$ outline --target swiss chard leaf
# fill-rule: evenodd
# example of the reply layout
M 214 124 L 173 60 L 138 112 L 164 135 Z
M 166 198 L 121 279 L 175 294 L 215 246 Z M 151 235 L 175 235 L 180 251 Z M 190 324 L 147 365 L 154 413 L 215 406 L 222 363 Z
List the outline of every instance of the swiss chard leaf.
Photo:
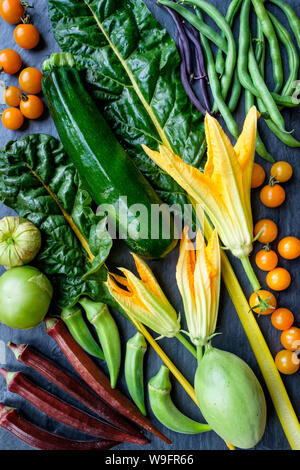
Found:
M 189 163 L 201 168 L 205 149 L 205 139 L 202 115 L 192 105 L 187 97 L 181 82 L 179 70 L 179 58 L 175 44 L 167 32 L 153 17 L 142 0 L 49 0 L 49 14 L 53 26 L 55 38 L 63 51 L 72 52 L 105 115 L 121 142 L 135 160 L 141 170 L 149 179 L 163 200 L 169 204 L 186 203 L 187 199 L 185 193 L 174 181 L 151 162 L 142 150 L 140 145 L 145 144 L 154 149 L 161 142 L 171 147 Z
M 80 296 L 86 294 L 96 300 L 106 300 L 107 294 L 103 281 L 106 277 L 106 269 L 103 265 L 110 251 L 112 241 L 106 231 L 104 221 L 95 215 L 91 207 L 92 201 L 88 193 L 82 186 L 76 170 L 64 151 L 61 143 L 51 136 L 40 134 L 27 136 L 19 141 L 8 142 L 4 148 L 0 149 L 0 199 L 3 203 L 17 211 L 18 215 L 31 221 L 40 229 L 42 236 L 42 248 L 33 263 L 48 275 L 53 285 L 56 304 L 61 307 L 68 306 L 74 304 Z

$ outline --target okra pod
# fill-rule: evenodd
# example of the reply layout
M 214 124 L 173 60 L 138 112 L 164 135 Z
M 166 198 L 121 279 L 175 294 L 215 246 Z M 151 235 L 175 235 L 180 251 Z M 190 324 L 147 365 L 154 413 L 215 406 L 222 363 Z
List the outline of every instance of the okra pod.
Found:
M 79 299 L 79 302 L 84 309 L 86 313 L 88 321 L 95 327 L 101 345 L 103 349 L 105 361 L 106 361 L 110 376 L 111 387 L 115 388 L 120 368 L 121 360 L 121 345 L 119 331 L 114 319 L 110 313 L 106 304 L 95 302 L 86 297 Z
M 153 412 L 157 419 L 166 427 L 176 432 L 184 434 L 197 434 L 211 430 L 211 427 L 207 424 L 202 424 L 191 419 L 178 410 L 178 409 L 174 404 L 170 396 L 171 388 L 171 383 L 169 377 L 169 369 L 162 365 L 161 368 L 157 375 L 150 380 L 148 386 L 150 403 Z
M 144 337 L 141 333 L 137 332 L 133 337 L 128 340 L 126 349 L 125 366 L 125 376 L 128 389 L 132 399 L 137 406 L 144 415 L 146 415 L 145 401 L 144 392 L 144 381 L 143 366 L 144 356 L 146 352 L 147 348 L 147 344 Z
M 70 308 L 64 308 L 61 313 L 61 317 L 68 329 L 70 333 L 77 343 L 88 353 L 100 359 L 104 359 L 104 354 L 103 352 L 94 339 L 85 322 L 82 315 L 82 311 L 78 305 Z

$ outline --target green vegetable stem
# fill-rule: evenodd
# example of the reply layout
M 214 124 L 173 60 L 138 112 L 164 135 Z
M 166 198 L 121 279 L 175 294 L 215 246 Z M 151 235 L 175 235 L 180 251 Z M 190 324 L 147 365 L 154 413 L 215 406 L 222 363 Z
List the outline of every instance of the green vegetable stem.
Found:
M 148 384 L 149 395 L 151 407 L 153 412 L 156 417 L 163 425 L 172 430 L 184 434 L 197 434 L 211 430 L 211 427 L 207 424 L 199 423 L 189 418 L 179 411 L 173 402 L 170 395 L 171 389 L 171 383 L 169 377 L 169 369 L 162 365 L 158 374 L 151 379 Z
M 105 359 L 110 375 L 111 387 L 115 388 L 120 368 L 121 360 L 121 345 L 119 331 L 114 319 L 110 313 L 107 305 L 93 301 L 86 297 L 79 299 L 79 302 L 85 311 L 89 322 L 95 327 L 100 342 L 103 349 Z
M 125 364 L 125 376 L 128 389 L 131 396 L 134 402 L 143 414 L 146 415 L 145 401 L 144 394 L 144 379 L 143 366 L 144 356 L 147 350 L 147 344 L 144 337 L 141 333 L 137 332 L 133 337 L 128 340 L 126 349 Z
M 88 353 L 100 359 L 104 359 L 104 355 L 102 351 L 94 339 L 85 322 L 80 308 L 77 304 L 73 307 L 69 308 L 64 308 L 61 313 L 61 317 L 68 329 L 70 333 L 77 343 Z

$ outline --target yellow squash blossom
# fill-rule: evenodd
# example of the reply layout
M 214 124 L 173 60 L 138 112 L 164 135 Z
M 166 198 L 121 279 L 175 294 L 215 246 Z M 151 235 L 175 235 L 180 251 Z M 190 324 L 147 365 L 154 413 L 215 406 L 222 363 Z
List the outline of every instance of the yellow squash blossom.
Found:
M 183 300 L 185 314 L 188 326 L 191 341 L 197 346 L 203 346 L 214 333 L 216 328 L 219 304 L 220 286 L 221 271 L 220 266 L 220 250 L 217 232 L 215 229 L 206 247 L 204 239 L 200 230 L 198 231 L 196 243 L 196 251 L 188 235 L 188 226 L 184 229 L 180 247 L 180 253 L 176 269 L 176 274 L 177 284 Z
M 192 166 L 187 164 L 169 148 L 161 145 L 158 152 L 143 146 L 144 150 L 153 161 L 176 180 L 183 189 L 190 195 L 192 199 L 204 209 L 213 223 L 225 247 L 231 250 L 234 255 L 240 258 L 247 257 L 252 250 L 253 232 L 253 225 L 250 196 L 251 192 L 251 180 L 255 151 L 258 112 L 253 106 L 247 115 L 242 132 L 234 148 L 216 119 L 207 114 L 205 118 L 205 128 L 207 143 L 207 162 L 203 172 Z
M 137 321 L 142 323 L 163 336 L 170 337 L 176 336 L 180 330 L 180 321 L 176 312 L 167 299 L 160 287 L 150 268 L 147 265 L 139 256 L 133 254 L 134 259 L 140 279 L 129 271 L 123 268 L 119 268 L 125 276 L 110 274 L 108 277 L 107 285 L 111 295 L 128 315 Z M 119 283 L 126 289 L 119 287 Z M 117 284 L 114 279 L 118 282 Z

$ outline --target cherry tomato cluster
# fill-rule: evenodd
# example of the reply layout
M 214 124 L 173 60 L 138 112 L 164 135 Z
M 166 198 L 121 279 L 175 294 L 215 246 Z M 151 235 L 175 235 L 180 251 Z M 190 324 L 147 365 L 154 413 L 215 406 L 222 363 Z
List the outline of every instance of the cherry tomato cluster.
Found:
M 31 49 L 35 48 L 38 44 L 40 40 L 40 35 L 38 29 L 33 25 L 29 23 L 31 17 L 28 15 L 23 3 L 19 0 L 2 0 L 0 4 L 0 14 L 3 20 L 11 24 L 17 25 L 14 31 L 14 38 L 16 42 L 21 48 L 26 49 Z M 28 4 L 27 8 L 30 6 Z
M 44 106 L 40 98 L 36 95 L 41 92 L 41 81 L 42 75 L 40 71 L 33 67 L 27 67 L 19 74 L 19 84 L 20 88 L 15 86 L 8 87 L 4 92 L 4 101 L 9 107 L 3 111 L 1 119 L 3 124 L 7 129 L 16 130 L 22 126 L 24 121 L 24 117 L 31 119 L 37 119 L 43 114 Z M 32 49 L 38 45 L 40 38 L 39 32 L 36 27 L 29 23 L 30 18 L 23 3 L 19 0 L 2 0 L 0 3 L 0 16 L 7 22 L 11 24 L 17 25 L 14 31 L 14 38 L 18 46 L 24 49 Z M 17 51 L 10 49 L 3 49 L 0 53 L 0 71 L 10 75 L 18 73 L 22 66 L 22 59 Z
M 293 326 L 294 322 L 294 315 L 288 308 L 277 308 L 277 301 L 275 297 L 271 292 L 264 290 L 259 290 L 251 295 L 249 302 L 252 311 L 259 315 L 271 315 L 271 322 L 273 326 L 281 332 L 281 343 L 284 349 L 279 352 L 275 358 L 275 362 L 276 366 L 281 373 L 288 375 L 293 374 L 299 370 L 300 366 L 300 360 L 298 356 L 300 349 L 300 328 Z M 300 256 L 300 240 L 292 236 L 288 236 L 280 240 L 277 247 L 278 253 L 270 247 L 270 243 L 274 242 L 278 235 L 278 227 L 272 220 L 266 219 L 262 219 L 255 225 L 254 232 L 255 236 L 260 243 L 265 245 L 256 255 L 256 263 L 259 268 L 267 273 L 266 282 L 269 288 L 275 291 L 281 291 L 287 289 L 291 283 L 291 277 L 289 272 L 285 269 L 278 266 L 278 254 L 284 259 L 293 260 Z M 271 169 L 271 174 L 270 183 L 262 188 L 260 195 L 260 199 L 265 206 L 274 208 L 279 206 L 285 201 L 285 190 L 278 184 L 288 182 L 293 175 L 293 170 L 290 164 L 286 162 L 276 162 Z M 255 163 L 253 170 L 251 188 L 258 188 L 263 185 L 266 177 L 265 170 L 259 165 Z
M 260 192 L 260 200 L 265 206 L 270 208 L 274 208 L 278 207 L 282 205 L 286 198 L 286 193 L 284 188 L 279 184 L 289 181 L 293 174 L 293 170 L 291 166 L 288 162 L 281 161 L 274 164 L 271 169 L 271 174 L 270 178 L 269 183 L 262 188 Z M 266 176 L 265 171 L 260 164 L 255 163 L 253 169 L 251 187 L 256 188 L 262 186 L 265 181 Z

